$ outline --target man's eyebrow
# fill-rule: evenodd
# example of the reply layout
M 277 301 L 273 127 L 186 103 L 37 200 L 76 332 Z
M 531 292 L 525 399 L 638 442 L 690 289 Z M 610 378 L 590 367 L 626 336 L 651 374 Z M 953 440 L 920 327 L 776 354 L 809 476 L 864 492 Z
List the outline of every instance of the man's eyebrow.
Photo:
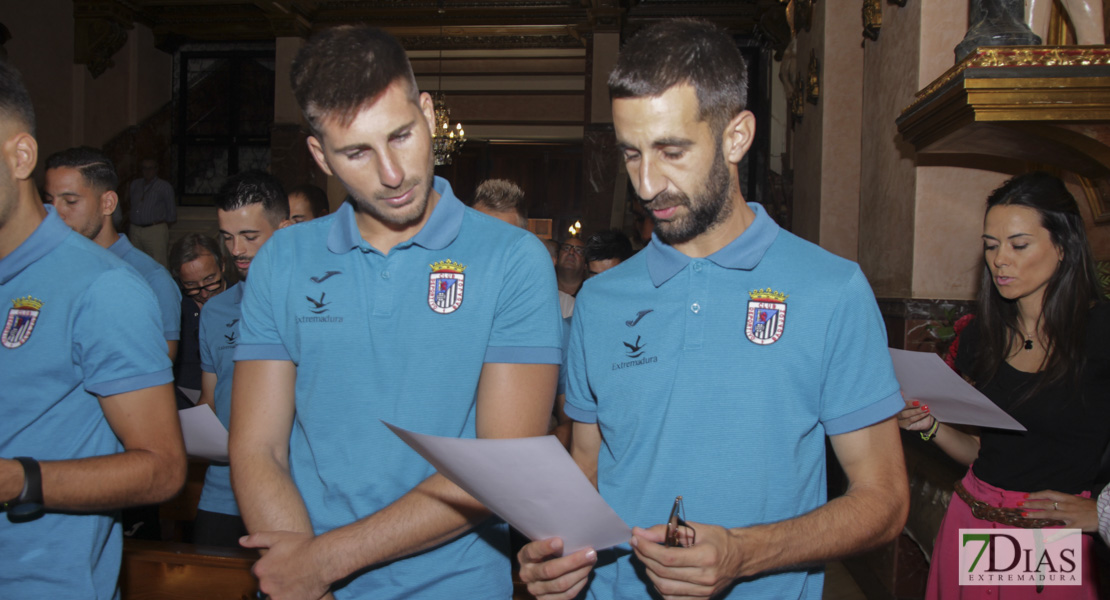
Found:
M 683 147 L 689 147 L 694 145 L 694 141 L 686 138 L 663 138 L 653 142 L 652 147 L 668 147 L 672 146 Z
M 372 145 L 362 142 L 356 142 L 342 147 L 336 148 L 333 152 L 340 153 L 348 152 L 354 150 L 373 150 Z M 416 121 L 415 119 L 398 127 L 389 133 L 387 137 L 391 139 L 398 136 L 414 127 Z

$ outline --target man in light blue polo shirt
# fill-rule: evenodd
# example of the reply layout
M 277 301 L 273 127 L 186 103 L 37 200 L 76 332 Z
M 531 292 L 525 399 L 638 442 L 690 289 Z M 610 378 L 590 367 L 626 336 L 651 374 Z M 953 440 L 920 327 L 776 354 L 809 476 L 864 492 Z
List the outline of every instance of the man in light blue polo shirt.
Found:
M 112 221 L 112 215 L 118 203 L 116 188 L 118 179 L 113 163 L 107 155 L 94 148 L 84 146 L 72 148 L 52 154 L 46 159 L 45 189 L 47 202 L 53 204 L 58 214 L 70 227 L 114 254 L 136 269 L 153 291 L 159 305 L 163 336 L 166 341 L 171 362 L 175 357 L 180 335 L 180 311 L 181 295 L 179 287 L 167 270 L 152 258 L 134 247 L 125 235 L 118 233 Z
M 149 287 L 127 264 L 73 231 L 39 199 L 32 176 L 37 159 L 33 107 L 18 72 L 0 60 L 0 296 L 4 302 L 0 344 L 0 598 L 116 598 L 123 539 L 116 508 L 164 501 L 179 490 L 185 478 L 185 455 L 171 387 L 171 366 L 160 338 L 158 309 Z
M 199 333 L 202 377 L 199 404 L 209 404 L 225 428 L 230 425 L 232 383 L 234 370 L 234 353 L 240 339 L 241 304 L 243 292 L 251 261 L 261 246 L 279 229 L 292 224 L 288 199 L 279 181 L 267 173 L 257 170 L 249 170 L 230 177 L 222 184 L 215 197 L 221 239 L 234 259 L 242 281 L 205 303 L 201 312 Z M 238 539 L 247 533 L 232 490 L 229 465 L 213 463 L 208 467 L 194 525 L 194 542 L 203 545 L 238 546 Z
M 569 348 L 566 412 L 573 420 L 572 455 L 625 522 L 642 527 L 664 522 L 681 495 L 690 529 L 679 528 L 678 547 L 665 544 L 667 525 L 635 528 L 629 544 L 602 552 L 585 549 L 564 557 L 560 539 L 533 541 L 520 551 L 521 575 L 538 599 L 573 598 L 585 588 L 587 598 L 699 597 L 822 598 L 822 563 L 884 543 L 901 532 L 909 502 L 898 429 L 890 418 L 903 406 L 886 347 L 885 330 L 871 291 L 859 267 L 779 229 L 759 205 L 744 203 L 736 169 L 754 136 L 754 117 L 744 109 L 746 85 L 743 60 L 728 33 L 702 21 L 678 20 L 647 27 L 625 45 L 609 80 L 616 137 L 635 190 L 654 222 L 654 239 L 641 253 L 587 281 L 577 298 Z M 825 450 L 827 435 L 850 482 L 846 495 L 826 502 Z
M 243 545 L 269 549 L 253 569 L 264 592 L 282 597 L 391 598 L 511 598 L 507 532 L 477 501 L 440 475 L 380 422 L 439 436 L 496 438 L 544 435 L 551 410 L 560 355 L 560 328 L 555 282 L 547 254 L 537 236 L 463 206 L 444 179 L 434 178 L 431 139 L 435 113 L 430 95 L 419 92 L 405 52 L 390 35 L 369 27 L 336 27 L 312 37 L 292 62 L 292 86 L 312 131 L 307 144 L 320 168 L 342 181 L 350 196 L 334 214 L 278 231 L 253 259 L 242 303 L 241 341 L 236 352 L 230 446 L 233 488 L 250 535 Z

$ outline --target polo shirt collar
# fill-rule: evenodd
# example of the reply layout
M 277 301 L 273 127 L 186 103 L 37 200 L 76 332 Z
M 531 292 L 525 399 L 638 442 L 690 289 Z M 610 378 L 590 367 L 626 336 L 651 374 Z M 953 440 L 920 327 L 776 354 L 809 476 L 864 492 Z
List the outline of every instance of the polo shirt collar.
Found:
M 396 246 L 402 248 L 415 244 L 430 250 L 437 250 L 445 248 L 456 238 L 461 228 L 465 208 L 461 201 L 455 196 L 449 183 L 438 175 L 434 180 L 434 190 L 441 196 L 427 222 L 411 239 Z M 359 233 L 352 202 L 348 199 L 335 214 L 329 232 L 327 246 L 332 253 L 341 254 L 367 245 Z
M 46 204 L 47 215 L 26 240 L 9 255 L 0 261 L 0 284 L 5 284 L 29 266 L 45 256 L 62 243 L 67 235 L 75 232 L 57 216 L 53 206 Z
M 107 249 L 121 259 L 134 247 L 129 241 L 125 234 L 119 234 L 119 238 Z
M 757 216 L 744 232 L 724 247 L 706 258 L 724 268 L 746 270 L 754 269 L 777 236 L 780 228 L 759 204 L 752 202 L 747 204 Z M 648 270 L 653 283 L 658 288 L 688 265 L 693 259 L 660 240 L 653 232 L 651 241 L 645 250 Z

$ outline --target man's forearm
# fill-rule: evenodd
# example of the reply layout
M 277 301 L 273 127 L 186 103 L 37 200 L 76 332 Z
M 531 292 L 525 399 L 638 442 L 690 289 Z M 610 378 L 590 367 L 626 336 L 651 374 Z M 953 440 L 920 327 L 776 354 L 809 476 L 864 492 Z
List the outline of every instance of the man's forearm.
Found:
M 233 449 L 230 472 L 234 493 L 244 522 L 249 532 L 254 533 L 264 531 L 292 531 L 312 534 L 313 530 L 305 504 L 289 473 L 288 468 L 260 452 L 244 456 Z
M 908 493 L 905 484 L 884 489 L 879 486 L 857 489 L 849 489 L 847 493 L 804 515 L 781 522 L 731 530 L 734 536 L 732 540 L 745 560 L 738 577 L 746 577 L 765 572 L 782 570 L 799 566 L 820 564 L 874 548 L 895 538 L 901 531 L 908 513 Z
M 162 502 L 177 494 L 185 482 L 184 456 L 163 456 L 147 450 L 127 450 L 116 454 L 69 460 L 40 462 L 44 503 L 46 509 L 60 511 L 90 511 L 107 510 Z M 14 460 L 3 460 L 0 466 L 0 500 L 9 500 L 18 495 L 23 485 L 22 466 Z M 15 481 L 15 489 L 9 486 Z
M 491 513 L 470 495 L 437 472 L 391 504 L 371 515 L 349 525 L 327 532 L 318 538 L 327 555 L 324 562 L 332 570 L 326 575 L 331 582 L 364 568 L 405 557 L 456 538 L 487 518 Z

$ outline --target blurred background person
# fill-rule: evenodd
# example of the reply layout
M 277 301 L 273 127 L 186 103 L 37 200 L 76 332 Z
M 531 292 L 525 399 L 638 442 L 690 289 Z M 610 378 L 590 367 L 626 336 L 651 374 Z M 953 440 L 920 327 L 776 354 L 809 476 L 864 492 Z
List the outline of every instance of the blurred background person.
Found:
M 311 184 L 302 184 L 291 189 L 288 194 L 290 209 L 290 220 L 294 223 L 309 221 L 330 214 L 329 203 L 326 192 L 319 187 Z
M 592 277 L 617 265 L 631 257 L 634 253 L 630 240 L 622 231 L 611 229 L 590 236 L 587 240 L 585 248 L 585 259 L 587 267 L 587 277 Z
M 168 267 L 168 227 L 176 221 L 176 201 L 173 187 L 169 182 L 158 177 L 158 162 L 149 158 L 141 161 L 141 169 L 142 177 L 132 181 L 129 187 L 130 217 L 130 238 L 135 247 L 148 254 L 164 267 Z
M 515 226 L 527 229 L 528 221 L 525 213 L 524 198 L 524 192 L 520 187 L 511 181 L 503 179 L 490 179 L 480 183 L 475 192 L 475 198 L 471 208 Z
M 211 237 L 203 234 L 191 233 L 178 240 L 171 248 L 169 256 L 171 273 L 181 287 L 183 297 L 180 305 L 181 339 L 174 367 L 175 382 L 178 387 L 187 390 L 186 397 L 192 396 L 184 406 L 179 393 L 179 408 L 186 408 L 193 405 L 201 390 L 201 372 L 199 338 L 200 310 L 208 300 L 234 284 L 237 279 L 229 276 L 226 257 L 221 244 Z

